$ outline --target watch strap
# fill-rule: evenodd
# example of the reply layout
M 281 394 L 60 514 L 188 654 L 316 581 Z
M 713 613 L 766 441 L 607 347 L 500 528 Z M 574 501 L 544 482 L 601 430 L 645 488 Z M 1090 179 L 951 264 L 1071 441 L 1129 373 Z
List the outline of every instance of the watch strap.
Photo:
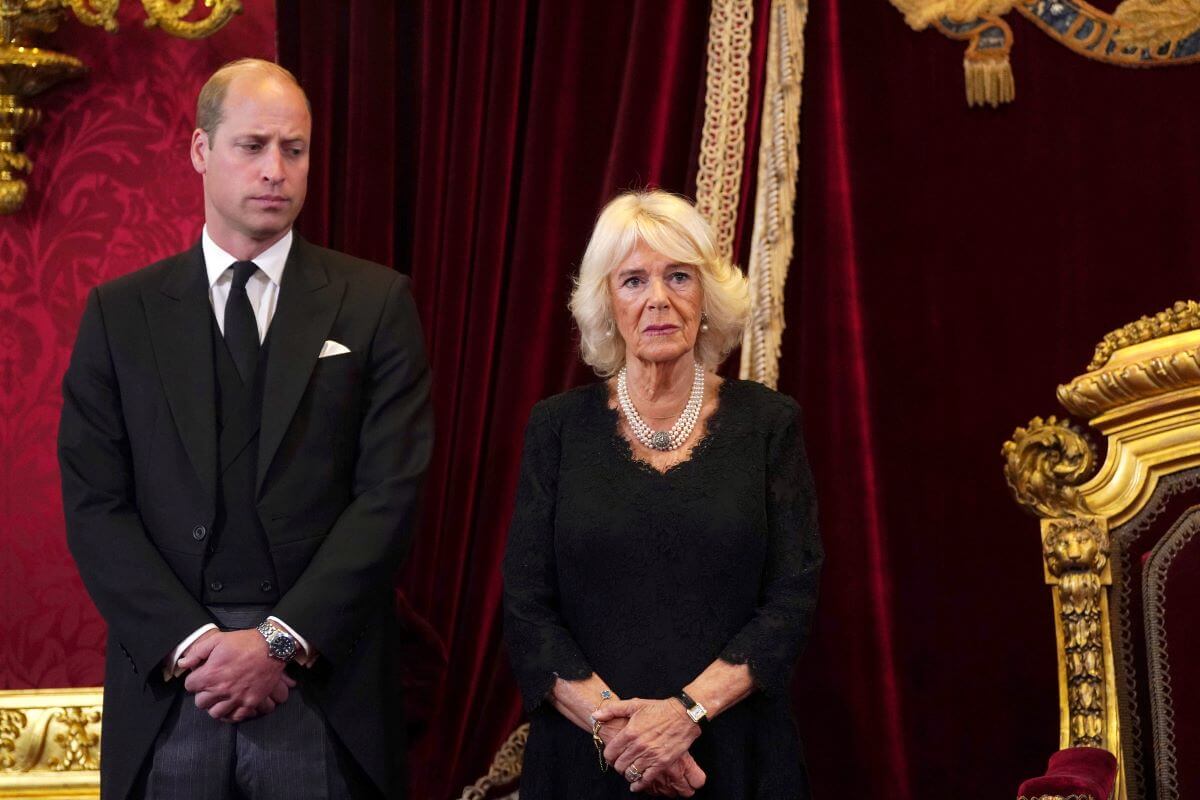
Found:
M 681 690 L 675 697 L 684 707 L 689 717 L 698 725 L 703 729 L 707 727 L 708 720 L 707 711 L 704 706 L 691 698 L 686 691 Z

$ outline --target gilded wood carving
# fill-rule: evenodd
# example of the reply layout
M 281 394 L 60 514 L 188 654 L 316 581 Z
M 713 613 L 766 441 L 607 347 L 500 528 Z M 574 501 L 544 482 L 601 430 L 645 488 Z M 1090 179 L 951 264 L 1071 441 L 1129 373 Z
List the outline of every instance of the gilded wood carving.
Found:
M 1069 746 L 1104 747 L 1109 744 L 1106 735 L 1108 712 L 1104 650 L 1103 586 L 1111 582 L 1106 571 L 1110 544 L 1103 520 L 1096 518 L 1048 519 L 1043 527 L 1043 555 L 1048 573 L 1057 584 L 1057 600 L 1070 722 Z
M 1200 303 L 1185 301 L 1107 334 L 1097 347 L 1087 371 L 1057 389 L 1058 400 L 1071 413 L 1086 421 L 1091 433 L 1067 419 L 1040 417 L 1017 429 L 1003 448 L 1005 478 L 1017 502 L 1041 518 L 1043 567 L 1055 610 L 1061 707 L 1060 746 L 1102 746 L 1117 755 L 1121 770 L 1115 798 L 1126 798 L 1127 772 L 1137 766 L 1125 763 L 1121 742 L 1126 732 L 1121 731 L 1109 591 L 1113 581 L 1112 558 L 1117 555 L 1109 532 L 1131 521 L 1147 506 L 1161 481 L 1168 485 L 1180 474 L 1200 468 Z M 1092 447 L 1090 436 L 1103 442 L 1103 457 Z
M 1076 488 L 1095 473 L 1097 460 L 1095 452 L 1080 430 L 1066 420 L 1060 421 L 1053 415 L 1044 420 L 1037 416 L 1025 427 L 1018 427 L 1010 440 L 1003 445 L 1002 454 L 1005 460 L 1004 475 L 1009 486 L 1018 502 L 1037 514 L 1048 517 L 1068 515 L 1074 513 L 1086 513 L 1088 507 Z
M 94 798 L 99 796 L 99 767 L 102 724 L 101 689 L 0 691 L 0 797 L 32 797 Z

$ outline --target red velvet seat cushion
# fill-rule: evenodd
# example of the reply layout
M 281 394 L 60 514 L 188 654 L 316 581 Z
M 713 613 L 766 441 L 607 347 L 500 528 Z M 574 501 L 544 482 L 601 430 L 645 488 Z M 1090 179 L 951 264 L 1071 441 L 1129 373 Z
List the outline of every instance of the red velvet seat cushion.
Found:
M 1035 798 L 1044 795 L 1089 795 L 1096 800 L 1109 800 L 1117 773 L 1117 760 L 1111 753 L 1104 749 L 1085 747 L 1063 749 L 1051 755 L 1045 775 L 1024 781 L 1017 792 L 1020 797 Z

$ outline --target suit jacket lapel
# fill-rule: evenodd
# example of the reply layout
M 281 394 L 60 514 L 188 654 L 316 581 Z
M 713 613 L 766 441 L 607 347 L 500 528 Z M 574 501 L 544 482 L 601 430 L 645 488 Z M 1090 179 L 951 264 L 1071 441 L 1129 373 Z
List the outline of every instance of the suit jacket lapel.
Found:
M 215 391 L 211 334 L 212 314 L 202 250 L 198 242 L 192 249 L 179 255 L 167 269 L 160 287 L 147 289 L 143 295 L 151 337 L 160 377 L 174 421 L 194 469 L 210 500 L 215 503 L 216 477 L 216 444 Z
M 296 411 L 317 361 L 319 353 L 337 315 L 344 289 L 344 282 L 328 274 L 315 249 L 297 235 L 291 248 L 281 282 L 279 302 L 270 326 L 270 349 L 264 386 L 256 490 L 260 494 L 266 474 Z

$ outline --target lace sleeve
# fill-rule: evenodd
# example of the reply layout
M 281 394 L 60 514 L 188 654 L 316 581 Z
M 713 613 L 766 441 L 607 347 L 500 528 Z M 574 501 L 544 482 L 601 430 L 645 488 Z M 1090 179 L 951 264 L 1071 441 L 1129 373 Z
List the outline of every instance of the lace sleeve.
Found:
M 532 711 L 543 701 L 558 677 L 568 680 L 584 679 L 593 673 L 559 613 L 559 595 L 555 565 L 554 526 L 560 447 L 558 435 L 543 406 L 539 404 L 534 409 L 527 427 L 515 506 L 503 564 L 504 592 L 504 634 L 512 665 L 524 699 L 525 711 Z
M 816 496 L 803 442 L 800 409 L 790 402 L 790 412 L 769 443 L 767 469 L 767 508 L 769 542 L 757 609 L 754 615 L 726 646 L 719 658 L 731 663 L 747 664 L 758 687 L 769 695 L 787 692 L 793 667 L 807 636 L 816 603 L 819 573 L 823 555 L 817 524 Z

